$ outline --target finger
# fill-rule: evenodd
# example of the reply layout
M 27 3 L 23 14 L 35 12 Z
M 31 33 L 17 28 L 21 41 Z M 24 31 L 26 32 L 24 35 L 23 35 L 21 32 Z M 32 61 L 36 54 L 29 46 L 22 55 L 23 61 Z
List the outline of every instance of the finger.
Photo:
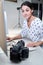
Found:
M 25 45 L 28 47 L 31 45 L 29 44 Z
M 27 44 L 27 47 L 33 47 L 33 44 Z

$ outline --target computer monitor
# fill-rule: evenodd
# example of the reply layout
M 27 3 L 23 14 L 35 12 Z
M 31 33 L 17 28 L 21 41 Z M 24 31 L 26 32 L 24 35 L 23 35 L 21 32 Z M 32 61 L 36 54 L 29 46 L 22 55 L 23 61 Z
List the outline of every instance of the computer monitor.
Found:
M 5 29 L 4 16 L 4 7 L 3 9 L 4 5 L 4 0 L 0 0 L 0 46 L 7 55 L 7 51 L 6 38 L 6 34 Z

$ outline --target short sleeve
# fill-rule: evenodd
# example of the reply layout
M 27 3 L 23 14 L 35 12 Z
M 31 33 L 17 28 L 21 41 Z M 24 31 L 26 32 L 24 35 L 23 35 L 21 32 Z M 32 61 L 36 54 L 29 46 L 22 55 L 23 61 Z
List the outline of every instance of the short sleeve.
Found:
M 32 41 L 36 41 L 35 42 L 43 40 L 43 22 L 39 19 L 37 19 L 34 23 L 33 27 L 32 31 L 33 30 L 31 34 L 32 34 Z
M 40 31 L 41 35 L 40 33 L 41 36 L 41 39 L 39 40 L 43 41 L 43 22 L 41 24 Z

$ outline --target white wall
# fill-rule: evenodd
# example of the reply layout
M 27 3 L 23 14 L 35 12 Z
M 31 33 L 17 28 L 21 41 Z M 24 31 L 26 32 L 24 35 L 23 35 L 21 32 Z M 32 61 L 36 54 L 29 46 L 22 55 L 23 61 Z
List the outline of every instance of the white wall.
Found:
M 7 15 L 8 26 L 9 28 L 13 28 L 15 24 L 15 21 L 17 24 L 18 18 L 18 12 L 16 8 L 17 8 L 17 4 L 12 2 L 5 1 L 5 8 Z
M 9 2 L 9 1 L 5 1 L 5 8 L 4 8 L 6 10 L 7 13 L 8 28 L 14 28 L 15 25 L 18 23 L 18 16 L 19 16 L 19 13 L 18 13 L 17 7 L 20 7 L 21 3 L 26 0 L 17 0 L 17 2 Z M 31 1 L 31 0 L 28 0 L 28 1 Z M 22 20 L 22 17 L 21 20 Z M 20 15 L 20 16 L 22 16 Z M 26 1 L 27 1 L 27 0 Z

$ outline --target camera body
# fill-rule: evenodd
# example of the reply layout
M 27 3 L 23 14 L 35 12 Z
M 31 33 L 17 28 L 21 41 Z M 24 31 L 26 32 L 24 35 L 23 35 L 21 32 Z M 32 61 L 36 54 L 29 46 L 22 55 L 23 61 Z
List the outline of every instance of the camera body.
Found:
M 14 46 L 10 48 L 10 60 L 17 63 L 17 62 L 21 62 L 20 61 L 25 59 L 28 58 L 29 54 L 29 48 L 25 47 L 25 42 L 22 40 L 20 40 L 20 42 L 19 40 L 15 46 L 13 45 Z

